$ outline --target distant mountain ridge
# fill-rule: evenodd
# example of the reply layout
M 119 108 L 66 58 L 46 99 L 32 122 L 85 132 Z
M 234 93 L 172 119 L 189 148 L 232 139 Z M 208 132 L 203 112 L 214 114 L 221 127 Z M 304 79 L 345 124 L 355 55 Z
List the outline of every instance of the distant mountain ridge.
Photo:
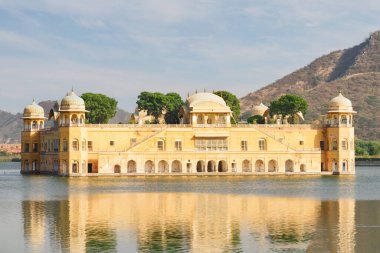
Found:
M 308 65 L 278 80 L 273 83 L 247 95 L 240 99 L 243 114 L 248 116 L 251 106 L 262 102 L 267 105 L 281 95 L 289 93 L 301 95 L 309 102 L 309 110 L 306 116 L 306 120 L 310 122 L 319 119 L 320 115 L 325 114 L 328 107 L 328 103 L 330 99 L 338 95 L 339 91 L 352 101 L 354 108 L 358 113 L 355 117 L 356 134 L 358 138 L 369 139 L 380 139 L 380 91 L 379 87 L 380 79 L 380 31 L 376 31 L 369 36 L 363 43 L 348 49 L 335 51 L 316 59 Z
M 21 118 L 23 113 L 14 114 L 0 110 L 0 143 L 21 143 L 21 133 L 23 126 Z M 125 123 L 129 120 L 131 113 L 117 107 L 116 115 L 110 120 L 109 124 Z M 46 100 L 47 101 L 42 101 L 38 104 L 44 108 L 45 117 L 48 117 L 50 111 L 53 107 L 58 110 L 59 106 L 58 101 Z

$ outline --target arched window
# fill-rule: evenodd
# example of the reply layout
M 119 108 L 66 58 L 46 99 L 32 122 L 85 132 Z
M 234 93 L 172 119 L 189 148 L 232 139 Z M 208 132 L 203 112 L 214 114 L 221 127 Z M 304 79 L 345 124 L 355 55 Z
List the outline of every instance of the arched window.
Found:
M 294 170 L 294 163 L 293 161 L 289 159 L 289 160 L 286 161 L 285 166 L 285 172 L 293 172 Z
M 205 172 L 205 162 L 201 160 L 197 162 L 197 167 L 196 165 L 197 171 L 198 172 Z
M 335 151 L 339 148 L 338 147 L 337 139 L 334 138 L 334 140 L 333 138 L 331 144 L 332 142 L 332 150 Z
M 242 172 L 251 172 L 252 170 L 250 161 L 246 159 L 246 161 L 245 159 L 242 163 Z
M 154 163 L 150 160 L 149 160 L 145 162 L 145 173 L 154 173 Z
M 178 173 L 182 172 L 182 166 L 180 161 L 176 160 L 172 162 L 172 172 L 177 173 Z
M 72 147 L 73 151 L 78 151 L 79 149 L 79 144 L 77 139 L 74 139 L 72 143 Z
M 120 165 L 116 164 L 114 167 L 114 173 L 120 173 L 121 172 L 121 168 Z
M 348 150 L 348 143 L 346 139 L 343 139 L 341 142 L 341 146 L 342 150 Z
M 134 160 L 130 160 L 129 162 L 128 160 L 127 168 L 127 172 L 130 173 L 136 173 L 137 168 L 136 163 Z
M 167 162 L 163 160 L 161 160 L 160 162 L 159 160 L 158 167 L 158 172 L 161 173 L 169 173 L 169 166 Z
M 278 165 L 277 167 L 277 161 L 275 160 L 270 160 L 268 163 L 268 172 L 277 172 L 278 168 L 277 170 Z
M 255 172 L 265 172 L 265 168 L 264 163 L 262 160 L 257 160 L 255 163 Z

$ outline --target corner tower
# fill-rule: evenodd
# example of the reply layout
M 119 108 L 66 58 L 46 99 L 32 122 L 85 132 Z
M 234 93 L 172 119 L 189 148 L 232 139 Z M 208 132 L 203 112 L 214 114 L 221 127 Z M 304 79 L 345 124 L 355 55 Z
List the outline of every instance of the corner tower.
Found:
M 86 171 L 87 157 L 87 132 L 85 126 L 85 113 L 86 113 L 84 100 L 75 94 L 72 89 L 61 101 L 59 111 L 59 118 L 58 122 L 59 127 L 60 149 L 59 155 L 60 165 L 58 174 L 62 175 L 66 175 L 83 173 Z
M 329 106 L 329 110 L 327 116 L 327 127 L 326 131 L 327 149 L 326 155 L 327 169 L 337 174 L 345 173 L 350 174 L 355 174 L 355 156 L 354 139 L 353 116 L 356 112 L 353 109 L 351 101 L 339 93 L 339 95 L 331 100 Z
M 32 103 L 24 108 L 23 117 L 23 130 L 21 134 L 21 140 L 22 144 L 21 157 L 22 161 L 21 166 L 21 173 L 39 173 L 40 158 L 39 151 L 40 145 L 39 140 L 40 134 L 40 130 L 44 128 L 44 123 L 45 119 L 44 114 L 44 109 L 40 106 L 36 104 L 34 99 Z

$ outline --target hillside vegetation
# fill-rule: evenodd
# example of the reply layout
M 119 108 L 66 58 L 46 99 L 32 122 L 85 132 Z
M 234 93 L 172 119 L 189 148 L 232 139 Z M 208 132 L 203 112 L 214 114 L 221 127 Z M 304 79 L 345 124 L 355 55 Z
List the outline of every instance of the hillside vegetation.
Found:
M 355 118 L 356 135 L 362 139 L 375 139 L 380 140 L 380 91 L 379 87 L 380 79 L 380 30 L 371 34 L 369 38 L 362 43 L 349 49 L 334 51 L 315 60 L 308 65 L 278 80 L 273 83 L 247 95 L 241 99 L 242 112 L 247 116 L 252 105 L 258 104 L 261 101 L 267 105 L 272 101 L 285 94 L 295 94 L 300 95 L 306 99 L 309 105 L 308 113 L 305 116 L 306 121 L 311 122 L 319 119 L 321 114 L 326 114 L 329 100 L 338 95 L 339 91 L 352 101 L 355 111 L 357 111 Z

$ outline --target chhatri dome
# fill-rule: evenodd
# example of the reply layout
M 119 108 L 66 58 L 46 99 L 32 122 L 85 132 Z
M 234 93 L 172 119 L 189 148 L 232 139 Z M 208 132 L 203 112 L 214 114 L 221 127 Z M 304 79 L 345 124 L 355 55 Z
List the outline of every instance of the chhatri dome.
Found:
M 70 91 L 72 92 L 67 93 L 67 95 L 61 100 L 60 107 L 60 111 L 85 111 L 85 103 L 83 99 L 75 94 L 73 90 Z
M 252 114 L 253 116 L 258 115 L 263 116 L 264 114 L 268 109 L 267 105 L 266 107 L 262 102 L 258 105 L 253 106 L 252 110 Z
M 24 109 L 23 118 L 44 118 L 44 110 L 42 107 L 35 103 L 34 99 L 32 103 L 33 104 L 27 105 Z
M 200 92 L 202 93 L 198 93 L 194 94 L 187 98 L 187 99 L 184 106 L 186 111 L 197 112 L 231 112 L 230 108 L 227 106 L 223 98 L 219 96 L 212 93 L 204 92 Z
M 341 92 L 340 92 L 338 96 L 330 100 L 329 105 L 329 112 L 349 112 L 354 113 L 351 101 L 347 98 L 342 95 Z

